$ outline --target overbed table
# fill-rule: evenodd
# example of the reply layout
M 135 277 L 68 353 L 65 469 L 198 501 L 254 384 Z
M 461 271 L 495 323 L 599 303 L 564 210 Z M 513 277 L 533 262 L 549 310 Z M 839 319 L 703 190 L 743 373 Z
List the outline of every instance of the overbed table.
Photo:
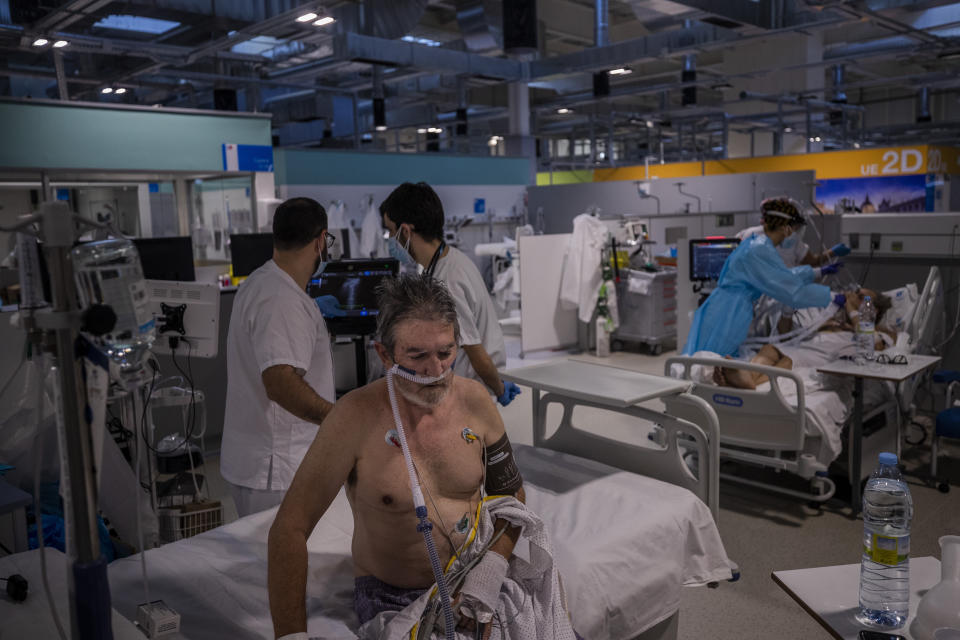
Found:
M 859 513 L 861 506 L 860 484 L 861 480 L 863 411 L 863 383 L 865 379 L 893 382 L 897 386 L 904 381 L 936 365 L 941 359 L 937 356 L 912 354 L 907 356 L 907 364 L 879 364 L 872 362 L 861 365 L 849 360 L 836 360 L 817 368 L 818 372 L 831 375 L 851 377 L 854 379 L 854 412 L 849 451 L 849 458 L 851 485 L 851 507 L 854 517 Z M 901 438 L 898 427 L 896 448 L 899 460 L 900 454 Z M 898 414 L 898 426 L 900 418 Z
M 704 400 L 689 393 L 691 382 L 569 359 L 549 362 L 500 372 L 502 379 L 532 388 L 533 445 L 589 458 L 636 473 L 649 476 L 688 488 L 704 500 L 717 520 L 719 496 L 719 425 L 715 412 Z M 659 446 L 639 446 L 615 440 L 576 428 L 571 424 L 575 406 L 588 406 L 627 415 L 651 422 L 664 430 Z M 563 416 L 557 430 L 547 438 L 547 408 L 552 402 L 563 406 Z M 699 448 L 698 477 L 694 477 L 683 462 L 682 449 Z M 663 400 L 668 412 L 660 412 L 638 405 L 654 399 Z M 675 417 L 672 407 L 683 408 L 683 415 L 697 414 L 697 422 Z M 685 440 L 682 446 L 678 444 L 678 439 Z
M 859 607 L 860 564 L 843 565 L 773 572 L 770 577 L 837 640 L 857 640 L 860 629 L 870 629 L 859 623 L 855 617 Z M 934 556 L 910 558 L 910 594 L 909 617 L 904 628 L 884 632 L 903 636 L 909 640 L 913 640 L 908 630 L 922 595 L 940 581 L 940 562 Z

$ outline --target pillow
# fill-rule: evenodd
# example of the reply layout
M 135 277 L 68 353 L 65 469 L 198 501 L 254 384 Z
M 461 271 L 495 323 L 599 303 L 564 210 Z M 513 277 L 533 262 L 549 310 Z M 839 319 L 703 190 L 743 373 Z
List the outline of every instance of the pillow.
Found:
M 919 295 L 916 284 L 912 283 L 903 287 L 883 292 L 887 296 L 891 298 L 892 306 L 886 313 L 880 326 L 899 333 L 907 330 L 907 322 L 911 319 L 911 315 L 916 307 L 919 299 Z

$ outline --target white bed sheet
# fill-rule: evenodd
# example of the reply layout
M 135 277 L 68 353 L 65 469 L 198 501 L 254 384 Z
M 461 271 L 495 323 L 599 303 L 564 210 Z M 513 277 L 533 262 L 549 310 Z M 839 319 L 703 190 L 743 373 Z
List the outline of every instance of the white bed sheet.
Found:
M 805 435 L 820 439 L 809 444 L 805 451 L 814 455 L 819 462 L 828 465 L 839 456 L 842 450 L 842 428 L 853 408 L 852 379 L 827 376 L 816 371 L 816 367 L 825 364 L 840 354 L 844 354 L 842 345 L 853 342 L 850 333 L 838 333 L 819 334 L 813 340 L 789 347 L 789 354 L 797 362 L 807 366 L 795 367 L 793 371 L 804 383 L 806 416 Z M 869 379 L 864 386 L 864 402 L 866 407 L 877 406 L 891 397 L 892 392 L 887 385 Z M 713 368 L 695 364 L 691 369 L 690 379 L 700 384 L 712 384 Z M 784 398 L 793 408 L 797 406 L 797 391 L 789 381 L 785 381 L 780 385 Z M 721 358 L 718 354 L 706 351 L 694 353 L 694 357 Z M 770 391 L 770 381 L 757 386 L 757 392 Z M 674 365 L 672 373 L 675 377 L 682 375 L 682 365 Z
M 550 533 L 576 630 L 590 640 L 628 640 L 678 611 L 681 588 L 730 578 L 730 565 L 708 506 L 685 489 L 566 454 L 518 445 L 515 451 L 524 476 L 528 505 L 544 519 Z M 228 637 L 238 639 L 273 637 L 266 590 L 266 541 L 276 509 L 252 515 L 195 537 L 146 552 L 152 599 L 161 598 L 182 615 L 182 635 L 193 640 Z M 353 572 L 349 546 L 354 522 L 342 490 L 309 539 L 308 617 L 310 635 L 339 640 L 355 638 L 356 619 L 353 610 Z M 114 608 L 132 619 L 137 605 L 144 601 L 139 556 L 114 561 L 109 568 Z

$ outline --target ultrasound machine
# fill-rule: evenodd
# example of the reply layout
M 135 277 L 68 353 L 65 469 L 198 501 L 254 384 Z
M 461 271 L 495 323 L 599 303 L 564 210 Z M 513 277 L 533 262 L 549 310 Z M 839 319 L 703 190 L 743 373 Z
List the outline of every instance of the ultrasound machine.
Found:
M 327 262 L 319 273 L 308 284 L 308 294 L 312 297 L 330 295 L 335 296 L 346 315 L 325 319 L 330 335 L 349 337 L 354 342 L 356 354 L 356 367 L 358 384 L 363 384 L 367 376 L 366 345 L 367 337 L 375 333 L 379 311 L 376 292 L 377 287 L 384 279 L 396 277 L 399 270 L 399 262 L 395 259 L 364 260 L 353 259 Z

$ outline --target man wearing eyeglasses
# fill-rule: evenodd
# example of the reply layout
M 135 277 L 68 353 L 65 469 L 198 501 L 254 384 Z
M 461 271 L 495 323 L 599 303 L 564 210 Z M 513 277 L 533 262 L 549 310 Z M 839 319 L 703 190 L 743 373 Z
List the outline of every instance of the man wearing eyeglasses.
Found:
M 320 425 L 335 401 L 333 363 L 329 336 L 322 315 L 343 315 L 335 300 L 313 299 L 305 292 L 309 281 L 325 258 L 334 238 L 328 233 L 326 210 L 310 198 L 292 198 L 279 205 L 273 219 L 274 256 L 247 278 L 236 295 L 227 336 L 227 397 L 221 449 L 220 471 L 230 488 L 240 517 L 279 505 Z

